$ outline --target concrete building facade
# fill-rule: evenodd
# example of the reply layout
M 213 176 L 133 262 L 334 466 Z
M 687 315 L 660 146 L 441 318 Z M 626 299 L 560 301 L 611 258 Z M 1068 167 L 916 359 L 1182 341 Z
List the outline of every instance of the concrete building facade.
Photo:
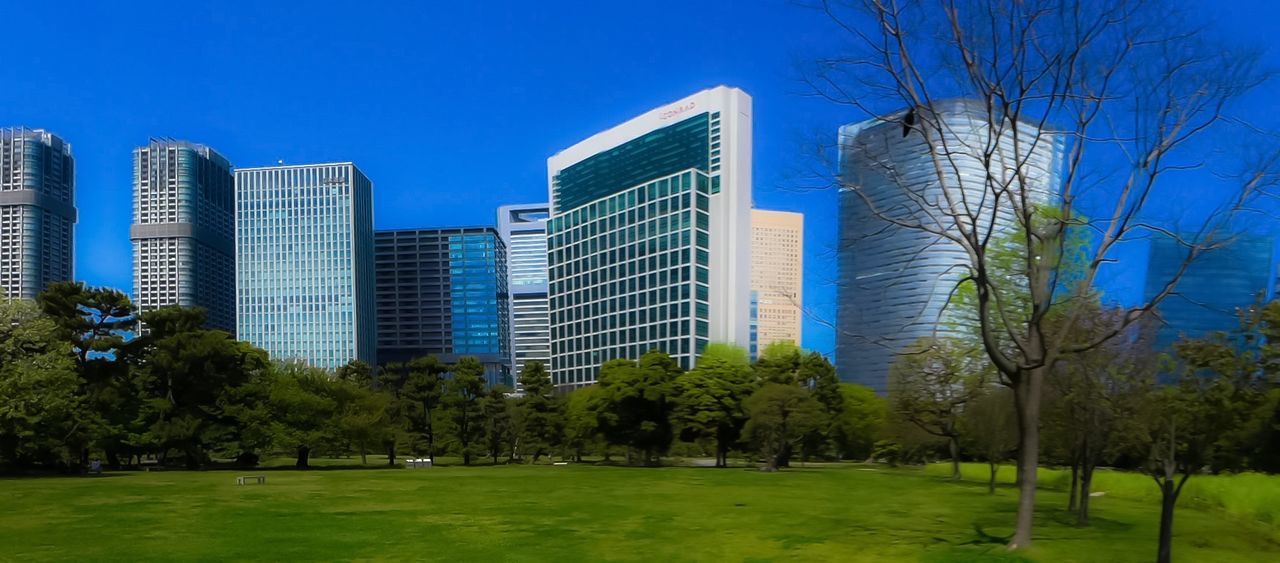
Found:
M 799 213 L 752 209 L 751 283 L 755 316 L 755 328 L 751 346 L 752 357 L 772 343 L 785 341 L 800 346 L 802 332 L 804 215 Z
M 33 299 L 51 283 L 73 280 L 74 252 L 74 228 L 77 218 L 75 204 L 75 167 L 70 145 L 53 133 L 40 129 L 0 128 L 0 298 Z

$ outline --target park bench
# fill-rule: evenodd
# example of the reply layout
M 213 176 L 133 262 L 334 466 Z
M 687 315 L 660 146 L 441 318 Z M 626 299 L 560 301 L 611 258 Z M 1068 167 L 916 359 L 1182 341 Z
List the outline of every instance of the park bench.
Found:
M 432 460 L 428 458 L 424 458 L 420 459 L 412 459 L 406 460 L 407 467 L 412 469 L 423 468 L 428 468 L 432 467 Z
M 257 475 L 255 476 L 241 476 L 236 478 L 236 485 L 245 485 L 251 483 L 262 484 L 266 483 L 266 475 Z

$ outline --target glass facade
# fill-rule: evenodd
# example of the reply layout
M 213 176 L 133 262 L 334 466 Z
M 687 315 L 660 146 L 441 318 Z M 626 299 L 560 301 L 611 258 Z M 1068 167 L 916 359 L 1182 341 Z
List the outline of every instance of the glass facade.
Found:
M 263 348 L 277 359 L 301 360 L 317 367 L 335 369 L 354 359 L 375 364 L 374 273 L 371 182 L 351 162 L 242 169 L 236 171 L 236 253 L 237 337 Z
M 208 147 L 174 140 L 154 140 L 147 145 L 134 150 L 133 222 L 132 227 L 134 301 L 142 312 L 172 305 L 203 307 L 207 313 L 209 327 L 235 332 L 234 177 L 230 162 Z
M 73 275 L 73 239 L 76 210 L 74 206 L 75 168 L 70 145 L 54 134 L 45 131 L 20 128 L 0 128 L 0 298 L 33 299 L 51 283 L 71 280 Z
M 688 368 L 709 341 L 709 236 L 710 176 L 699 170 L 686 170 L 600 199 L 552 219 L 548 230 L 551 289 L 553 376 L 557 385 L 582 385 L 593 381 L 601 363 L 614 358 L 635 358 L 652 349 L 662 349 Z
M 922 125 L 903 136 L 902 113 L 884 120 L 876 119 L 840 128 L 841 181 L 838 254 L 837 367 L 841 379 L 866 385 L 884 394 L 889 368 L 901 350 L 922 337 L 946 336 L 960 321 L 946 305 L 970 262 L 965 249 L 950 240 L 907 225 L 938 225 L 938 208 L 944 201 L 966 201 L 969 215 L 981 218 L 976 226 L 996 239 L 1019 229 L 1006 196 L 990 195 L 987 177 L 1012 177 L 1015 163 L 1021 163 L 1026 178 L 1025 193 L 1032 202 L 1048 203 L 1057 192 L 1059 144 L 1028 123 L 1017 124 L 1022 143 L 1016 146 L 1012 127 L 990 128 L 985 109 L 962 101 L 939 104 L 934 114 L 916 119 L 928 125 L 934 148 L 926 141 Z M 984 163 L 986 153 L 992 153 L 992 161 Z
M 477 356 L 485 365 L 489 385 L 511 385 L 507 275 L 507 251 L 496 230 L 488 227 L 377 231 L 375 237 L 379 358 L 385 362 L 400 362 L 431 354 L 450 364 L 463 356 Z
M 752 100 L 743 90 L 719 85 L 649 111 L 560 151 L 548 159 L 548 186 L 551 214 L 547 229 L 548 283 L 552 380 L 562 390 L 595 383 L 601 363 L 618 358 L 634 359 L 653 349 L 666 352 L 687 369 L 711 340 L 747 348 L 750 344 Z
M 1159 237 L 1151 239 L 1144 291 L 1144 302 L 1148 302 L 1158 295 L 1171 280 L 1178 278 L 1174 291 L 1160 302 L 1156 309 L 1161 324 L 1156 336 L 1157 347 L 1168 347 L 1183 337 L 1198 338 L 1217 331 L 1232 332 L 1239 328 L 1239 312 L 1253 305 L 1274 299 L 1277 282 L 1277 265 L 1276 242 L 1273 237 L 1242 235 L 1233 239 L 1226 246 L 1209 251 L 1196 257 L 1179 278 L 1178 273 L 1186 260 L 1188 251 L 1184 245 L 1171 238 Z

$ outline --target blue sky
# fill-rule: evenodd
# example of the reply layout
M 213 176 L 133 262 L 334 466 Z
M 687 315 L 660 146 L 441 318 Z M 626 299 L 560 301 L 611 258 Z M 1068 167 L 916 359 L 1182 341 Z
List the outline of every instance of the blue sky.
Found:
M 375 225 L 380 228 L 493 223 L 497 205 L 546 201 L 546 157 L 586 137 L 659 105 L 720 83 L 741 87 L 754 97 L 756 206 L 806 213 L 806 305 L 819 317 L 806 321 L 804 345 L 826 353 L 833 349 L 833 335 L 820 320 L 834 318 L 834 192 L 795 190 L 805 152 L 818 138 L 833 139 L 837 126 L 863 117 L 809 96 L 798 79 L 798 62 L 831 50 L 836 40 L 820 15 L 782 0 L 761 1 L 356 3 L 307 2 L 290 7 L 275 2 L 138 3 L 10 2 L 0 8 L 9 49 L 0 70 L 0 126 L 46 127 L 71 142 L 77 162 L 76 276 L 93 284 L 130 288 L 131 149 L 155 135 L 209 144 L 240 166 L 352 159 L 375 183 Z M 1268 2 L 1223 2 L 1206 8 L 1206 17 L 1240 38 L 1269 46 L 1280 19 L 1280 7 Z M 1273 48 L 1268 60 L 1280 61 Z

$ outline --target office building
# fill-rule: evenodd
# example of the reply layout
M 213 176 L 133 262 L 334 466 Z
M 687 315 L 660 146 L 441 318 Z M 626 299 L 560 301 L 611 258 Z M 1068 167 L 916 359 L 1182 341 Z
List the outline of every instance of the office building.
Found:
M 1179 276 L 1188 255 L 1187 247 L 1170 237 L 1158 236 L 1151 238 L 1142 298 L 1147 304 L 1163 291 L 1168 283 L 1177 278 L 1173 293 L 1161 300 L 1156 309 L 1159 327 L 1156 333 L 1156 346 L 1165 350 L 1182 338 L 1201 338 L 1215 332 L 1235 332 L 1241 328 L 1240 313 L 1252 306 L 1274 299 L 1278 276 L 1277 269 L 1278 257 L 1275 237 L 1254 235 L 1239 235 L 1230 239 L 1224 246 L 1207 251 L 1197 256 Z
M 664 351 L 689 368 L 707 343 L 715 341 L 749 347 L 752 117 L 751 98 L 741 90 L 720 86 L 655 109 L 567 148 L 547 160 L 551 213 L 548 227 L 549 293 L 552 311 L 552 381 L 565 388 L 594 383 L 601 362 L 617 358 L 636 358 L 653 348 Z
M 234 176 L 230 162 L 207 146 L 166 139 L 153 139 L 148 145 L 136 148 L 133 153 L 133 223 L 130 230 L 133 252 L 133 300 L 141 313 L 167 306 L 200 307 L 206 311 L 208 327 L 235 332 L 235 242 Z
M 752 358 L 769 345 L 776 342 L 786 342 L 801 345 L 801 323 L 802 317 L 804 216 L 798 213 L 752 209 L 751 282 L 755 328 L 751 346 Z
M 508 277 L 507 284 L 510 294 L 510 341 L 513 358 L 513 377 L 518 378 L 527 363 L 535 361 L 550 369 L 550 327 L 548 291 L 546 225 L 550 210 L 547 204 L 501 206 L 498 210 L 498 230 L 507 249 Z M 521 391 L 517 378 L 516 389 Z
M 453 363 L 463 356 L 475 356 L 485 365 L 488 384 L 511 385 L 509 334 L 509 297 L 507 289 L 507 252 L 499 233 L 492 227 L 438 228 L 377 231 L 375 236 L 378 342 L 378 355 L 382 362 L 404 362 L 419 356 L 434 355 L 446 363 Z
M 70 145 L 54 134 L 40 129 L 0 128 L 0 298 L 33 299 L 51 283 L 73 280 L 73 234 L 76 221 L 75 197 L 75 169 Z
M 840 129 L 841 191 L 839 198 L 838 294 L 836 363 L 840 378 L 886 392 L 888 371 L 898 352 L 920 338 L 951 335 L 965 321 L 946 305 L 971 261 L 961 245 L 917 226 L 953 228 L 948 213 L 977 217 L 975 227 L 997 241 L 1016 235 L 1019 229 L 1007 196 L 996 198 L 984 180 L 990 177 L 1013 177 L 1014 162 L 1024 163 L 1025 185 L 1010 188 L 1034 204 L 1050 202 L 1057 190 L 1060 140 L 1028 123 L 1018 123 L 1019 143 L 1015 143 L 1012 123 L 993 132 L 985 108 L 978 103 L 959 100 L 938 103 L 931 112 L 923 108 L 846 126 Z M 988 147 L 994 147 L 989 170 L 982 162 Z
M 238 338 L 265 349 L 274 359 L 302 361 L 319 368 L 334 369 L 356 359 L 373 365 L 376 361 L 372 183 L 352 162 L 273 166 L 236 170 L 236 318 Z

